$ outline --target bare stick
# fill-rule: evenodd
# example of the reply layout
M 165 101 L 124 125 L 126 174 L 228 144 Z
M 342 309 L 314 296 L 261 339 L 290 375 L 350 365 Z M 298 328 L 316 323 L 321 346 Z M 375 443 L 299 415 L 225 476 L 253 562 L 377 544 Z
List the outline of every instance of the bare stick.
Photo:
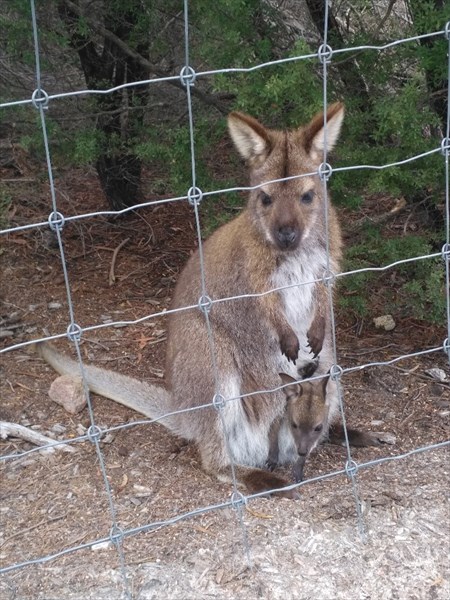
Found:
M 122 247 L 128 242 L 130 238 L 126 238 L 115 248 L 113 253 L 109 274 L 109 285 L 112 286 L 115 281 L 115 276 L 114 272 L 116 259 L 119 252 Z
M 5 439 L 9 437 L 14 437 L 19 438 L 39 446 L 45 446 L 48 444 L 53 444 L 55 440 L 24 426 L 14 423 L 0 421 L 0 438 Z M 58 444 L 56 446 L 44 449 L 47 451 L 52 452 L 59 449 L 68 452 L 75 452 L 75 449 L 71 446 L 67 444 Z

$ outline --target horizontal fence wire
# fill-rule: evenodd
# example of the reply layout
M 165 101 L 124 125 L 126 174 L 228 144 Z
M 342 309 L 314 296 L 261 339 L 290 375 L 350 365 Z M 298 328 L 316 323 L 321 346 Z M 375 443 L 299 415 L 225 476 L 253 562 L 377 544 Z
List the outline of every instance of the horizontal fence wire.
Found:
M 54 451 L 58 446 L 88 442 L 93 444 L 100 467 L 111 524 L 110 535 L 56 552 L 0 568 L 0 574 L 35 565 L 43 564 L 69 554 L 88 549 L 100 543 L 112 543 L 117 550 L 125 598 L 131 599 L 126 557 L 122 540 L 139 534 L 155 532 L 184 520 L 227 508 L 235 509 L 247 563 L 251 562 L 250 544 L 242 516 L 243 506 L 250 500 L 264 494 L 243 494 L 238 490 L 231 453 L 228 446 L 231 469 L 233 491 L 229 499 L 215 505 L 205 506 L 162 520 L 148 523 L 138 527 L 122 529 L 119 524 L 100 442 L 104 434 L 152 424 L 174 415 L 217 406 L 214 401 L 197 407 L 174 411 L 156 419 L 142 419 L 112 427 L 99 427 L 96 422 L 84 371 L 79 342 L 84 333 L 117 326 L 131 326 L 176 312 L 201 310 L 204 316 L 216 382 L 219 376 L 209 311 L 215 304 L 259 297 L 287 289 L 292 286 L 275 287 L 261 293 L 250 293 L 220 298 L 209 298 L 202 255 L 202 234 L 198 210 L 200 201 L 207 197 L 221 194 L 251 191 L 269 183 L 281 180 L 272 180 L 256 186 L 243 186 L 203 191 L 197 187 L 195 147 L 194 139 L 195 125 L 191 93 L 197 79 L 246 73 L 304 60 L 320 60 L 323 71 L 323 107 L 327 106 L 328 65 L 337 56 L 365 51 L 382 52 L 401 45 L 444 36 L 449 42 L 449 58 L 448 69 L 450 75 L 450 21 L 443 29 L 421 35 L 397 39 L 382 45 L 363 45 L 333 50 L 328 44 L 328 0 L 326 6 L 322 46 L 315 52 L 258 64 L 245 68 L 238 67 L 195 72 L 189 61 L 189 35 L 188 0 L 184 0 L 185 65 L 180 75 L 147 79 L 102 90 L 85 89 L 49 95 L 42 89 L 38 29 L 34 0 L 30 0 L 35 51 L 36 90 L 30 98 L 1 103 L 0 110 L 31 105 L 39 112 L 42 134 L 44 142 L 50 191 L 51 211 L 47 220 L 1 229 L 0 234 L 9 235 L 37 228 L 49 227 L 56 233 L 65 283 L 69 318 L 67 331 L 4 347 L 0 354 L 24 348 L 37 342 L 68 338 L 74 345 L 81 371 L 90 419 L 90 426 L 85 435 L 53 442 L 29 450 L 1 456 L 0 462 L 25 460 L 32 454 Z M 108 95 L 125 88 L 168 83 L 178 83 L 185 89 L 188 113 L 191 162 L 192 188 L 183 196 L 140 203 L 122 210 L 108 210 L 65 216 L 58 212 L 45 112 L 49 104 L 64 99 L 97 94 Z M 70 281 L 67 270 L 62 239 L 64 224 L 81 220 L 120 215 L 143 208 L 186 201 L 190 202 L 194 212 L 200 259 L 199 304 L 155 312 L 133 320 L 121 320 L 108 323 L 82 326 L 76 321 Z M 377 367 L 386 367 L 411 358 L 445 352 L 450 360 L 450 190 L 449 162 L 450 144 L 450 107 L 448 107 L 445 137 L 439 147 L 399 161 L 378 165 L 357 165 L 330 167 L 326 177 L 322 177 L 324 198 L 328 204 L 327 180 L 333 173 L 364 169 L 381 170 L 405 165 L 438 153 L 443 154 L 445 187 L 446 242 L 441 252 L 412 257 L 377 266 L 368 266 L 335 274 L 330 271 L 329 238 L 327 234 L 327 268 L 322 279 L 311 280 L 301 285 L 309 285 L 372 272 L 385 272 L 398 266 L 425 260 L 442 259 L 445 266 L 447 303 L 447 338 L 434 347 L 400 355 L 388 361 L 373 361 L 355 366 L 339 365 L 337 357 L 337 341 L 331 285 L 327 286 L 330 294 L 333 352 L 340 411 L 345 427 L 345 414 L 341 382 L 346 374 Z M 358 488 L 357 475 L 361 470 L 408 458 L 419 453 L 441 449 L 450 446 L 450 440 L 422 446 L 401 454 L 358 463 L 352 458 L 349 442 L 346 436 L 347 461 L 343 468 L 288 486 L 285 490 L 294 489 L 339 476 L 345 475 L 351 480 L 359 531 L 365 533 Z M 263 393 L 275 393 L 285 386 L 280 386 L 269 390 L 265 389 L 235 397 L 225 398 L 223 402 L 239 402 L 242 398 Z M 280 181 L 323 174 L 319 171 L 285 178 Z M 326 141 L 322 164 L 328 166 Z M 324 132 L 327 137 L 326 113 L 324 110 Z M 325 376 L 313 376 L 307 379 L 313 381 Z

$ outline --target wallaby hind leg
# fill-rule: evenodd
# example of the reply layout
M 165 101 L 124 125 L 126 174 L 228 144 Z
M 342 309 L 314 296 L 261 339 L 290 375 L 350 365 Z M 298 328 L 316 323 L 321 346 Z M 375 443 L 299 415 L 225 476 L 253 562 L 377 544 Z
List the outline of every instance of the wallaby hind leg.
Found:
M 356 447 L 379 446 L 386 444 L 395 444 L 395 436 L 387 432 L 375 432 L 352 429 L 347 429 L 347 433 L 349 444 Z M 345 433 L 342 424 L 331 425 L 329 432 L 328 441 L 333 444 L 341 445 L 345 444 Z
M 281 477 L 263 469 L 241 465 L 234 465 L 234 471 L 236 479 L 239 486 L 244 488 L 251 493 L 257 493 L 266 492 L 270 494 L 272 490 L 285 487 L 291 485 L 289 481 Z M 211 454 L 202 453 L 202 465 L 204 470 L 209 474 L 217 477 L 220 481 L 228 483 L 233 482 L 231 467 L 230 465 L 217 465 L 214 460 L 211 460 Z M 296 489 L 274 492 L 273 495 L 294 499 L 300 498 Z
M 251 494 L 265 492 L 272 495 L 272 490 L 285 487 L 292 484 L 282 477 L 268 471 L 261 469 L 239 465 L 235 465 L 234 469 L 237 482 L 245 487 Z M 299 499 L 299 494 L 296 489 L 273 492 L 273 495 L 293 499 Z M 222 481 L 231 481 L 231 467 L 226 468 L 217 473 L 217 477 Z

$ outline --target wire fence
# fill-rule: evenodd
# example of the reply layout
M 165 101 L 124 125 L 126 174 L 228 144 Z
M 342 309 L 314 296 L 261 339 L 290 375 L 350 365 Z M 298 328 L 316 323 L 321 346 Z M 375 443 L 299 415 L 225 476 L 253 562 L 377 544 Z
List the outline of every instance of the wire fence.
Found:
M 74 346 L 80 365 L 90 418 L 90 426 L 85 435 L 55 442 L 29 450 L 2 456 L 1 462 L 17 460 L 37 452 L 48 451 L 62 444 L 75 444 L 88 441 L 94 445 L 100 467 L 109 508 L 111 527 L 109 535 L 50 554 L 3 567 L 0 574 L 37 564 L 41 564 L 104 542 L 112 542 L 117 549 L 124 588 L 124 597 L 132 599 L 123 544 L 125 538 L 172 525 L 180 521 L 225 508 L 233 508 L 236 512 L 245 555 L 251 561 L 246 529 L 242 516 L 242 508 L 249 500 L 263 494 L 244 495 L 238 489 L 231 452 L 229 452 L 233 483 L 233 491 L 230 497 L 221 503 L 197 508 L 168 519 L 151 522 L 135 528 L 122 529 L 118 521 L 100 440 L 103 434 L 136 427 L 155 422 L 161 419 L 145 419 L 109 428 L 101 428 L 97 425 L 84 372 L 80 344 L 82 334 L 107 327 L 135 325 L 170 313 L 198 309 L 203 313 L 208 334 L 210 354 L 218 390 L 218 370 L 210 313 L 216 304 L 258 297 L 285 289 L 291 286 L 276 287 L 266 292 L 211 299 L 208 294 L 203 257 L 202 234 L 199 215 L 199 204 L 205 197 L 239 191 L 244 192 L 256 188 L 247 186 L 223 189 L 203 190 L 198 187 L 194 136 L 195 128 L 192 98 L 192 89 L 198 79 L 226 73 L 231 74 L 253 71 L 285 63 L 310 59 L 319 59 L 323 70 L 323 107 L 327 106 L 328 68 L 335 55 L 358 51 L 381 51 L 403 44 L 415 43 L 419 40 L 445 36 L 449 44 L 449 75 L 450 71 L 450 22 L 446 23 L 443 29 L 418 36 L 400 39 L 384 45 L 366 45 L 333 50 L 328 43 L 328 1 L 326 5 L 323 42 L 316 53 L 254 65 L 249 68 L 231 68 L 196 72 L 189 60 L 189 35 L 188 0 L 184 0 L 185 65 L 179 76 L 149 79 L 104 90 L 84 90 L 48 95 L 41 85 L 41 76 L 38 29 L 34 0 L 30 0 L 35 51 L 36 88 L 31 98 L 0 104 L 1 109 L 31 104 L 39 114 L 46 158 L 50 190 L 51 210 L 48 220 L 4 229 L 0 233 L 4 235 L 35 228 L 51 227 L 57 238 L 66 291 L 69 314 L 67 330 L 61 333 L 6 347 L 0 353 L 17 350 L 35 342 L 69 337 Z M 49 104 L 63 98 L 96 94 L 110 94 L 125 87 L 160 83 L 179 80 L 185 88 L 189 124 L 191 159 L 191 186 L 184 196 L 142 203 L 117 211 L 100 211 L 65 217 L 58 209 L 46 120 L 46 110 Z M 199 304 L 152 313 L 136 320 L 122 320 L 82 327 L 77 324 L 72 289 L 67 270 L 63 242 L 63 228 L 66 223 L 102 216 L 119 215 L 145 207 L 187 201 L 194 212 L 200 259 Z M 325 202 L 328 203 L 328 181 L 333 173 L 361 169 L 387 169 L 420 160 L 432 154 L 441 153 L 443 158 L 443 177 L 445 181 L 445 242 L 441 252 L 412 257 L 384 265 L 367 267 L 334 274 L 330 270 L 329 240 L 327 235 L 327 273 L 331 280 L 369 272 L 384 272 L 406 263 L 442 258 L 446 276 L 447 310 L 447 338 L 434 347 L 398 356 L 390 360 L 343 367 L 338 363 L 336 332 L 331 284 L 327 285 L 332 327 L 333 365 L 331 376 L 337 383 L 340 411 L 345 427 L 345 415 L 341 383 L 346 374 L 374 367 L 391 365 L 409 358 L 445 352 L 450 360 L 450 185 L 449 165 L 450 143 L 450 110 L 449 106 L 445 136 L 440 145 L 430 151 L 389 164 L 373 165 L 362 164 L 343 167 L 331 167 L 327 161 L 326 138 L 327 132 L 326 111 L 324 115 L 325 144 L 322 164 L 319 171 L 296 176 L 292 178 L 307 177 L 320 174 Z M 364 535 L 364 522 L 358 490 L 358 472 L 364 469 L 393 461 L 402 460 L 415 454 L 446 447 L 450 441 L 418 447 L 406 453 L 377 459 L 358 464 L 353 458 L 349 442 L 346 437 L 347 460 L 343 468 L 292 485 L 285 489 L 292 489 L 345 474 L 351 479 L 359 532 Z M 260 390 L 242 396 L 226 398 L 226 402 L 239 402 L 242 397 L 280 390 L 281 386 L 272 390 Z M 217 407 L 216 399 L 212 398 L 210 403 L 186 411 L 202 410 L 208 407 Z M 314 279 L 302 285 L 321 283 L 324 279 Z

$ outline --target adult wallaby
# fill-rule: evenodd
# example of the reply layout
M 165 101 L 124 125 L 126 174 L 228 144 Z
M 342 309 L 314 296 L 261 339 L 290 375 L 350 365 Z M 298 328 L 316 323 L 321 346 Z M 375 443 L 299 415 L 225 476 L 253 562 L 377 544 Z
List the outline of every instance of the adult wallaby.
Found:
M 269 431 L 272 424 L 285 410 L 284 392 L 264 392 L 279 387 L 279 372 L 286 372 L 295 378 L 312 363 L 311 354 L 321 356 L 317 374 L 325 374 L 333 363 L 328 314 L 328 291 L 322 283 L 310 283 L 323 277 L 327 267 L 325 205 L 322 182 L 317 174 L 326 142 L 330 152 L 338 138 L 344 114 L 343 104 L 337 103 L 328 107 L 326 137 L 324 129 L 324 116 L 321 112 L 305 126 L 288 131 L 270 130 L 250 116 L 236 112 L 229 114 L 228 125 L 232 140 L 248 166 L 252 188 L 246 209 L 236 218 L 220 228 L 204 243 L 203 250 L 206 290 L 213 302 L 208 314 L 210 335 L 201 309 L 171 313 L 169 317 L 166 362 L 166 384 L 164 388 L 91 366 L 86 367 L 87 382 L 91 390 L 132 408 L 149 417 L 158 419 L 175 434 L 196 443 L 204 470 L 223 480 L 230 481 L 230 462 L 234 462 L 236 479 L 251 492 L 260 492 L 287 485 L 285 479 L 264 469 L 269 450 Z M 199 252 L 195 252 L 181 273 L 175 290 L 171 308 L 197 305 L 201 296 Z M 334 209 L 328 204 L 329 265 L 332 272 L 338 272 L 341 255 L 341 235 Z M 78 374 L 79 370 L 75 362 L 59 354 L 51 345 L 40 346 L 40 355 L 60 373 Z M 289 428 L 279 428 L 279 464 L 294 462 L 298 456 L 296 443 Z M 335 416 L 337 405 L 335 383 L 330 381 L 327 398 L 329 422 Z M 262 295 L 214 303 L 219 299 L 257 293 Z M 215 399 L 224 399 L 213 407 L 199 408 Z M 185 412 L 163 416 L 179 409 Z M 284 288 L 278 291 L 268 293 L 272 288 Z
M 320 443 L 328 429 L 328 419 L 329 407 L 326 401 L 326 391 L 329 379 L 329 375 L 318 380 L 299 382 L 285 373 L 280 373 L 280 377 L 284 385 L 283 389 L 286 399 L 285 412 L 274 420 L 269 431 L 269 450 L 267 466 L 271 470 L 278 465 L 279 448 L 278 443 L 281 427 L 287 428 L 292 434 L 297 448 L 298 456 L 292 467 L 292 474 L 295 482 L 303 481 L 303 472 L 306 459 L 312 450 Z

